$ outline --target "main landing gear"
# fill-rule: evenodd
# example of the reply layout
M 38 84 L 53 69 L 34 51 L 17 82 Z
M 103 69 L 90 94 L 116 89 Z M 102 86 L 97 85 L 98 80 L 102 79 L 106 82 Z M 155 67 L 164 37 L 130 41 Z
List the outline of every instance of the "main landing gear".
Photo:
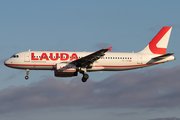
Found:
M 90 76 L 86 73 L 84 73 L 82 78 L 82 82 L 86 82 L 89 77 Z
M 29 69 L 26 69 L 26 74 L 25 79 L 28 80 L 29 78 L 28 74 L 29 76 Z
M 86 68 L 81 68 L 80 73 L 83 74 L 82 81 L 82 82 L 86 82 L 89 77 L 89 76 L 86 72 Z

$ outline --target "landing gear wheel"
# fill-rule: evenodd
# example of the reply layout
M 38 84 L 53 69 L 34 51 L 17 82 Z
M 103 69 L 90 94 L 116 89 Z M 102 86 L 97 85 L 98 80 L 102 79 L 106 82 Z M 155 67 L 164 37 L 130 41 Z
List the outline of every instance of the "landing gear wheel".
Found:
M 28 80 L 29 78 L 29 76 L 25 76 L 25 79 Z
M 79 71 L 82 75 L 83 73 L 82 82 L 86 82 L 89 77 L 89 75 L 85 72 L 87 72 L 86 67 L 82 67 L 78 69 L 80 70 Z
M 29 69 L 26 69 L 26 74 L 25 79 L 28 80 L 29 78 L 28 74 L 29 76 Z
M 88 74 L 84 74 L 83 77 L 83 78 L 88 79 L 89 77 L 89 75 Z
M 87 78 L 86 80 L 83 76 L 82 78 L 82 82 L 86 82 L 87 80 Z
M 82 78 L 82 82 L 86 82 L 89 77 L 89 75 L 88 74 L 84 74 Z

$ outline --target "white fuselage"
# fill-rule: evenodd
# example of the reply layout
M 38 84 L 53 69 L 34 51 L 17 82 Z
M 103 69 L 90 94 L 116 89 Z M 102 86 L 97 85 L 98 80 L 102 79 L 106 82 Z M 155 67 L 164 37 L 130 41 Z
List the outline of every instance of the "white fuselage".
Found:
M 118 71 L 134 69 L 145 67 L 166 62 L 174 60 L 176 58 L 173 56 L 171 56 L 175 53 L 167 53 L 166 55 L 166 51 L 172 27 L 170 26 L 164 26 L 145 48 L 141 51 L 137 53 L 128 53 L 112 52 L 108 52 L 106 51 L 111 51 L 112 46 L 108 48 L 99 50 L 95 52 L 77 52 L 55 51 L 30 51 L 22 52 L 15 54 L 9 59 L 4 62 L 5 65 L 9 67 L 20 69 L 24 69 L 26 70 L 26 74 L 25 79 L 27 80 L 28 78 L 29 70 L 54 70 L 54 75 L 57 77 L 68 77 L 77 76 L 79 72 L 80 73 L 83 74 L 82 81 L 82 82 L 86 82 L 89 77 L 90 76 L 86 73 L 88 72 L 99 71 Z
M 55 70 L 57 65 L 55 64 L 64 62 L 69 63 L 75 60 L 90 54 L 93 52 L 74 52 L 54 51 L 28 51 L 26 52 L 21 52 L 16 54 L 10 58 L 11 59 L 6 60 L 4 64 L 9 67 L 20 69 L 39 70 Z M 154 61 L 152 58 L 159 56 L 161 56 L 157 54 L 153 54 L 133 53 L 127 53 L 111 52 L 107 52 L 103 57 L 93 63 L 91 67 L 86 69 L 88 72 L 95 71 L 117 71 L 133 69 L 140 68 L 153 65 L 162 63 L 170 61 L 175 59 L 175 57 L 174 56 L 170 56 L 164 59 L 158 61 Z

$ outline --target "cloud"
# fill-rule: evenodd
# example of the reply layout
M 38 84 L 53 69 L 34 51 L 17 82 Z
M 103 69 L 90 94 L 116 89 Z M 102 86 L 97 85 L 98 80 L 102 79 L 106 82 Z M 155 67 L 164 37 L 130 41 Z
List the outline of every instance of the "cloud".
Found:
M 138 112 L 129 112 L 127 113 L 121 113 L 117 115 L 119 116 L 129 116 L 138 114 Z
M 33 83 L 27 86 L 10 86 L 7 88 L 0 91 L 0 114 L 5 113 L 17 111 L 27 110 L 41 108 L 64 107 L 70 107 L 75 106 L 82 107 L 90 109 L 97 108 L 155 108 L 159 108 L 180 107 L 180 80 L 179 82 L 180 74 L 180 65 L 169 69 L 155 68 L 150 70 L 133 72 L 135 71 L 120 72 L 103 80 L 99 82 L 95 82 L 89 79 L 86 83 L 82 83 L 80 77 L 75 77 L 70 81 L 66 81 L 60 78 L 51 77 L 49 76 L 43 77 L 41 81 Z
M 148 120 L 180 120 L 180 118 L 172 117 L 170 118 L 162 118 L 150 119 Z
M 21 70 L 20 71 L 12 72 L 11 75 L 10 73 L 8 77 L 7 75 L 4 79 L 3 77 L 3 81 L 9 81 L 14 79 L 12 78 L 17 78 L 15 77 L 20 76 L 18 75 L 25 72 Z

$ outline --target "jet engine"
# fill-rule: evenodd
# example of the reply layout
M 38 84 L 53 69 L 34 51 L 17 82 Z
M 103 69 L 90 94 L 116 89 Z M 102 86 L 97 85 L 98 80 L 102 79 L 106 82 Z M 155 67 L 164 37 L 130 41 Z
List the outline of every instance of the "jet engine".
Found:
M 54 71 L 54 75 L 57 77 L 68 77 L 77 76 L 78 74 L 77 69 L 76 71 L 76 66 L 75 66 L 71 64 L 63 63 L 59 63 L 57 64 L 56 65 L 56 70 Z

